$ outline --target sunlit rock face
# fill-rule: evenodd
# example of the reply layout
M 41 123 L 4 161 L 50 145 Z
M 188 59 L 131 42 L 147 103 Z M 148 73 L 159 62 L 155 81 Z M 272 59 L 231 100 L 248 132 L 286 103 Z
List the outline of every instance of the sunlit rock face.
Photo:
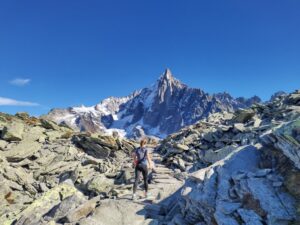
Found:
M 83 131 L 112 133 L 113 131 L 117 131 L 122 135 L 126 135 L 130 137 L 134 136 L 136 128 L 142 129 L 144 134 L 162 137 L 177 131 L 184 126 L 190 125 L 212 113 L 225 111 L 232 112 L 237 109 L 247 107 L 254 103 L 261 102 L 257 96 L 249 99 L 243 98 L 234 98 L 227 93 L 220 93 L 212 95 L 207 94 L 203 90 L 195 88 L 191 88 L 181 82 L 174 77 L 168 68 L 153 85 L 135 92 L 128 96 L 119 98 L 111 97 L 92 107 L 71 107 L 67 109 L 54 109 L 46 116 L 58 123 L 64 123 L 73 128 Z

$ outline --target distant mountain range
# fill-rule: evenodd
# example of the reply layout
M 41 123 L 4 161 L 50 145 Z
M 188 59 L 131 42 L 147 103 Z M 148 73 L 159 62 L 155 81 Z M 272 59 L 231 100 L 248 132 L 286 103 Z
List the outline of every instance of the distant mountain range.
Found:
M 145 134 L 160 137 L 164 137 L 169 134 L 177 131 L 184 126 L 190 125 L 212 113 L 223 111 L 227 111 L 231 112 L 239 108 L 245 108 L 250 106 L 254 103 L 261 102 L 260 98 L 256 96 L 249 98 L 233 98 L 229 93 L 220 93 L 211 95 L 198 88 L 191 88 L 174 78 L 170 70 L 168 68 L 152 86 L 134 92 L 128 96 L 124 97 L 112 97 L 105 99 L 95 106 L 87 107 L 83 106 L 64 109 L 52 109 L 46 117 L 53 120 L 58 123 L 63 123 L 71 127 L 82 131 L 111 133 L 116 131 L 121 135 L 131 137 L 138 137 Z

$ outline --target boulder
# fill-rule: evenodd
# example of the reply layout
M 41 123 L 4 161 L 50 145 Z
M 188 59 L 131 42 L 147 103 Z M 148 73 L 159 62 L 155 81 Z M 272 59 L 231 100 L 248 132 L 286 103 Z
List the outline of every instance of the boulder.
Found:
M 209 150 L 205 151 L 204 150 L 204 154 L 201 159 L 206 162 L 210 163 L 214 163 L 225 158 L 226 157 L 235 150 L 235 147 L 231 146 L 227 146 L 225 147 L 220 149 L 216 151 Z
M 247 224 L 263 225 L 262 221 L 264 220 L 252 210 L 242 209 L 237 209 L 238 213 L 241 217 L 244 223 Z
M 296 105 L 300 105 L 300 90 L 298 90 L 288 96 L 287 99 L 287 103 L 290 104 Z
M 63 132 L 56 130 L 50 130 L 45 132 L 46 137 L 46 141 L 47 140 L 51 142 L 55 141 L 56 140 L 61 138 L 64 134 Z
M 245 132 L 246 130 L 246 129 L 243 123 L 235 123 L 234 125 L 234 129 L 240 132 Z
M 234 116 L 233 120 L 238 123 L 243 123 L 247 122 L 253 118 L 255 114 L 255 112 L 251 109 L 241 109 L 237 111 L 236 110 L 235 117 Z
M 0 140 L 0 150 L 5 150 L 6 147 L 8 143 L 6 141 L 2 140 Z
M 122 170 L 120 174 L 117 178 L 117 183 L 120 184 L 130 184 L 133 178 L 133 169 L 125 169 L 123 170 Z
M 35 224 L 47 213 L 55 206 L 57 205 L 63 200 L 77 192 L 77 190 L 71 183 L 67 182 L 65 182 L 55 187 L 44 194 L 39 198 L 37 199 L 23 211 L 20 214 L 16 216 L 17 222 L 13 224 L 18 225 Z
M 28 130 L 24 133 L 23 138 L 24 136 L 24 140 L 35 141 L 41 142 L 39 141 L 41 140 L 45 140 L 46 136 L 44 133 L 45 131 L 45 129 L 39 126 L 37 126 L 33 127 L 28 128 Z
M 93 137 L 89 137 L 85 135 L 74 135 L 72 141 L 81 148 L 88 154 L 96 158 L 103 159 L 108 157 L 111 153 L 112 149 L 107 146 L 114 146 L 116 149 L 117 147 L 116 142 L 109 142 L 105 143 L 105 140 L 110 140 L 107 138 L 101 138 L 103 139 Z M 116 144 L 116 145 L 112 145 L 115 144 Z
M 146 225 L 145 218 L 143 214 L 143 208 L 144 208 L 143 204 L 137 204 L 131 201 L 125 200 L 117 200 L 119 201 L 111 200 L 102 200 L 100 206 L 96 208 L 93 214 L 87 218 L 80 221 L 80 225 L 86 225 L 95 224 L 100 225 L 119 224 L 142 225 Z
M 279 150 L 280 151 L 291 160 L 298 169 L 300 169 L 300 141 L 297 140 L 298 134 L 294 131 L 299 129 L 300 127 L 300 121 L 299 119 L 294 121 L 278 126 L 280 127 L 274 128 L 274 132 L 270 131 L 269 131 L 265 133 L 261 136 L 261 141 L 267 146 L 272 146 Z
M 33 141 L 27 140 L 23 140 L 16 145 L 12 147 L 12 148 L 2 154 L 7 158 L 8 161 L 12 162 L 16 162 L 21 161 L 33 155 L 40 149 L 42 145 L 40 143 Z
M 173 162 L 174 165 L 182 171 L 185 171 L 186 169 L 185 162 L 180 158 L 176 158 Z
M 98 195 L 99 194 L 107 194 L 111 189 L 113 185 L 113 181 L 105 177 L 104 175 L 100 174 L 90 180 L 87 185 L 87 190 Z
M 67 223 L 73 223 L 85 218 L 92 213 L 95 209 L 98 204 L 99 206 L 100 200 L 99 196 L 85 202 L 75 209 L 72 210 L 61 220 Z
M 59 204 L 50 210 L 44 217 L 45 220 L 50 221 L 52 220 L 57 222 L 61 221 L 64 217 L 66 217 L 68 213 L 71 214 L 71 212 L 79 206 L 83 204 L 86 200 L 84 196 L 81 192 L 77 192 L 73 194 L 73 195 L 66 198 Z
M 34 182 L 34 180 L 32 174 L 25 171 L 22 167 L 14 168 L 9 167 L 5 167 L 3 176 L 9 180 L 15 182 L 20 185 L 23 189 L 28 191 L 30 194 L 35 195 L 37 192 L 37 190 L 32 186 Z
M 41 126 L 45 128 L 46 129 L 56 130 L 60 130 L 60 126 L 59 126 L 54 122 L 49 120 L 43 119 L 39 120 L 41 121 Z
M 274 172 L 265 170 L 260 171 L 259 166 L 261 158 L 260 152 L 255 146 L 244 146 L 236 149 L 224 159 L 217 162 L 211 166 L 191 174 L 184 187 L 182 193 L 182 198 L 178 203 L 181 207 L 185 222 L 192 224 L 200 223 L 211 224 L 215 221 L 219 224 L 240 224 L 240 217 L 247 224 L 248 221 L 254 221 L 257 225 L 260 220 L 262 224 L 286 224 L 296 219 L 295 202 L 290 194 L 281 189 L 273 187 L 273 183 L 268 178 L 269 174 Z M 260 175 L 257 178 L 255 174 Z
M 1 138 L 7 141 L 21 141 L 23 138 L 24 129 L 24 125 L 22 122 L 18 121 L 13 121 L 13 122 L 8 124 L 3 128 Z
M 186 145 L 176 143 L 174 146 L 174 148 L 185 151 L 188 151 L 189 149 L 190 148 Z
M 17 117 L 23 120 L 27 120 L 31 117 L 30 116 L 27 112 L 18 112 L 14 115 Z
M 262 120 L 260 119 L 261 118 L 255 117 L 253 119 L 254 122 L 253 127 L 256 128 L 260 127 L 260 126 L 262 122 Z

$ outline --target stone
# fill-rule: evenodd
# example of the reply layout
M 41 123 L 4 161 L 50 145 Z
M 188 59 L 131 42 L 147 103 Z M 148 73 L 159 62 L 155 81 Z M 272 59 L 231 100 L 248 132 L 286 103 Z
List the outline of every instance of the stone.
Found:
M 95 210 L 96 206 L 100 203 L 100 198 L 98 197 L 96 197 L 82 204 L 78 207 L 70 211 L 63 219 L 66 223 L 73 223 L 85 218 Z M 98 218 L 100 219 L 98 222 L 102 221 L 102 218 Z
M 250 120 L 254 117 L 255 113 L 253 110 L 249 109 L 242 109 L 238 110 L 235 114 L 235 117 L 232 119 L 238 123 L 244 123 Z
M 72 140 L 88 154 L 96 158 L 102 159 L 106 158 L 111 154 L 112 150 L 107 146 L 111 146 L 110 142 L 105 145 L 103 145 L 104 141 L 104 139 L 101 139 L 92 137 L 88 137 L 83 135 L 78 135 L 80 136 L 74 136 Z
M 100 206 L 96 208 L 93 214 L 87 218 L 80 221 L 80 225 L 88 225 L 92 224 L 103 225 L 124 224 L 137 225 L 141 225 L 145 224 L 145 219 L 143 213 L 144 204 L 135 204 L 134 202 L 127 200 L 117 200 L 119 201 L 111 200 L 104 200 L 100 202 Z
M 235 129 L 240 132 L 245 132 L 246 130 L 246 129 L 243 123 L 235 123 L 234 125 L 234 129 Z
M 270 182 L 263 178 L 249 178 L 247 183 L 249 190 L 252 194 L 254 199 L 259 199 L 261 208 L 267 213 L 268 220 L 268 224 L 275 224 L 281 221 L 290 221 L 294 220 L 296 215 L 295 208 L 295 203 L 291 196 L 287 194 L 282 198 L 276 193 Z
M 228 216 L 224 214 L 219 211 L 217 211 L 214 215 L 215 220 L 218 225 L 239 225 L 238 221 L 234 218 L 230 216 Z
M 202 158 L 205 162 L 212 163 L 214 163 L 218 161 L 223 159 L 231 153 L 232 153 L 235 148 L 235 147 L 230 146 L 226 146 L 226 147 L 220 149 L 216 151 L 209 150 L 204 152 L 204 156 Z
M 72 214 L 73 213 L 74 215 L 74 212 L 70 213 L 71 211 L 75 209 L 79 206 L 83 204 L 86 200 L 82 193 L 78 192 L 66 198 L 59 204 L 53 208 L 48 212 L 44 218 L 49 221 L 52 220 L 57 221 L 57 222 L 62 220 L 63 218 L 67 216 L 68 213 Z M 77 220 L 76 220 L 77 222 L 80 218 Z M 73 221 L 68 221 L 71 222 Z
M 253 127 L 256 128 L 260 127 L 260 126 L 262 122 L 263 121 L 259 118 L 255 117 L 253 118 L 254 122 Z
M 219 141 L 217 143 L 216 141 L 215 148 L 219 149 L 225 147 L 225 144 L 223 142 Z
M 46 141 L 47 140 L 51 142 L 55 141 L 56 140 L 61 138 L 64 133 L 60 132 L 62 131 L 52 130 L 47 131 L 45 133 L 46 137 Z
M 37 193 L 37 190 L 31 185 L 35 182 L 31 173 L 27 173 L 22 167 L 16 168 L 18 169 L 13 168 L 5 167 L 3 176 L 7 178 L 7 179 L 15 182 L 20 185 L 31 194 L 34 195 Z
M 180 144 L 175 144 L 174 147 L 175 148 L 185 151 L 188 151 L 189 149 L 190 148 L 186 145 Z
M 2 154 L 6 157 L 8 161 L 12 162 L 16 162 L 21 161 L 35 154 L 40 149 L 42 145 L 39 143 L 34 141 L 26 140 L 22 140 L 24 141 L 20 141 L 18 144 Z
M 181 171 L 185 171 L 186 168 L 185 163 L 181 158 L 177 158 L 177 160 L 176 158 L 174 162 L 173 160 L 174 165 L 176 165 Z
M 223 214 L 228 215 L 232 214 L 234 212 L 240 208 L 241 208 L 242 204 L 240 203 L 231 202 L 223 201 L 219 201 L 216 209 L 217 211 L 221 211 Z
M 77 192 L 77 189 L 72 185 L 66 182 L 59 185 L 50 190 L 37 199 L 23 211 L 18 215 L 16 217 L 17 221 L 14 225 L 19 225 L 32 224 L 36 223 L 51 209 L 56 205 L 58 205 L 61 201 Z
M 47 192 L 49 190 L 45 183 L 41 183 L 40 182 L 39 187 L 42 193 L 43 192 Z
M 6 141 L 2 140 L 0 140 L 0 150 L 5 150 L 6 147 L 8 143 Z
M 273 183 L 267 177 L 270 171 L 267 169 L 259 169 L 259 161 L 261 160 L 260 151 L 252 146 L 247 146 L 236 149 L 225 158 L 208 167 L 191 174 L 186 182 L 185 187 L 182 197 L 181 209 L 185 215 L 184 220 L 192 224 L 205 221 L 208 225 L 212 223 L 212 216 L 218 224 L 239 224 L 234 214 L 243 207 L 247 207 L 247 210 L 253 210 L 258 216 L 254 217 L 250 220 L 249 216 L 253 212 L 245 211 L 241 211 L 241 217 L 246 221 L 258 222 L 260 217 L 266 218 L 265 224 L 277 224 L 281 221 L 293 221 L 296 217 L 295 206 L 295 202 L 291 196 L 287 193 L 283 192 L 278 189 L 274 190 Z M 256 174 L 260 177 L 249 177 L 244 175 L 242 171 L 247 171 L 247 173 Z M 233 181 L 232 177 L 237 178 L 237 174 L 243 174 Z M 232 194 L 233 189 L 236 194 Z
M 108 179 L 103 175 L 97 175 L 96 177 L 92 178 L 93 179 L 89 181 L 87 185 L 87 190 L 94 193 L 98 195 L 99 194 L 107 194 L 111 189 L 113 185 L 113 181 L 109 179 Z
M 118 183 L 121 184 L 130 184 L 133 178 L 134 178 L 132 174 L 133 170 L 132 172 L 130 169 L 126 169 L 122 171 L 121 170 L 121 175 L 118 177 L 117 178 Z
M 31 117 L 30 116 L 27 112 L 18 112 L 14 115 L 17 117 L 23 120 L 27 120 Z
M 45 140 L 46 136 L 44 133 L 45 131 L 45 129 L 39 126 L 34 126 L 36 127 L 32 127 L 27 130 L 23 135 L 24 136 L 24 140 L 37 141 L 41 143 L 42 143 L 45 142 L 40 140 Z
M 203 139 L 209 142 L 213 142 L 214 140 L 213 134 L 210 132 L 205 134 L 204 133 Z
M 60 126 L 59 126 L 54 122 L 49 120 L 43 119 L 39 120 L 41 121 L 41 126 L 45 128 L 45 129 L 60 130 Z
M 287 97 L 287 102 L 290 104 L 299 105 L 300 101 L 300 96 L 299 91 L 298 93 L 297 91 L 293 93 Z
M 269 131 L 263 134 L 260 138 L 263 143 L 267 146 L 273 145 L 274 147 L 280 151 L 290 159 L 295 165 L 299 170 L 300 168 L 300 142 L 297 141 L 293 135 L 293 130 L 299 128 L 300 126 L 300 119 L 281 125 L 278 127 L 272 132 Z
M 238 208 L 238 212 L 245 224 L 254 225 L 263 225 L 262 221 L 263 221 L 261 217 L 254 212 L 253 210 L 239 209 Z
M 265 177 L 272 172 L 272 169 L 261 169 L 257 171 L 252 175 L 255 177 Z
M 3 128 L 1 138 L 7 141 L 21 141 L 23 138 L 24 128 L 24 124 L 20 122 L 12 121 L 14 122 L 10 123 Z

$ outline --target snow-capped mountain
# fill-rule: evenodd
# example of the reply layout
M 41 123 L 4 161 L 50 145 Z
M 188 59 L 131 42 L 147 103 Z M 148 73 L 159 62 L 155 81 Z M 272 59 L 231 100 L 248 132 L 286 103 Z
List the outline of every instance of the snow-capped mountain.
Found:
M 122 135 L 126 135 L 131 137 L 135 137 L 146 134 L 162 137 L 174 132 L 185 126 L 190 125 L 212 113 L 223 111 L 233 111 L 238 108 L 245 108 L 256 102 L 262 101 L 256 96 L 250 99 L 240 98 L 234 98 L 227 93 L 222 93 L 210 95 L 199 89 L 189 87 L 173 77 L 171 72 L 168 68 L 161 77 L 150 87 L 135 92 L 128 96 L 119 98 L 115 97 L 108 98 L 96 105 L 91 107 L 73 107 L 65 109 L 55 109 L 51 110 L 47 117 L 59 123 L 63 123 L 74 128 L 84 131 L 113 133 L 111 132 L 116 131 Z

